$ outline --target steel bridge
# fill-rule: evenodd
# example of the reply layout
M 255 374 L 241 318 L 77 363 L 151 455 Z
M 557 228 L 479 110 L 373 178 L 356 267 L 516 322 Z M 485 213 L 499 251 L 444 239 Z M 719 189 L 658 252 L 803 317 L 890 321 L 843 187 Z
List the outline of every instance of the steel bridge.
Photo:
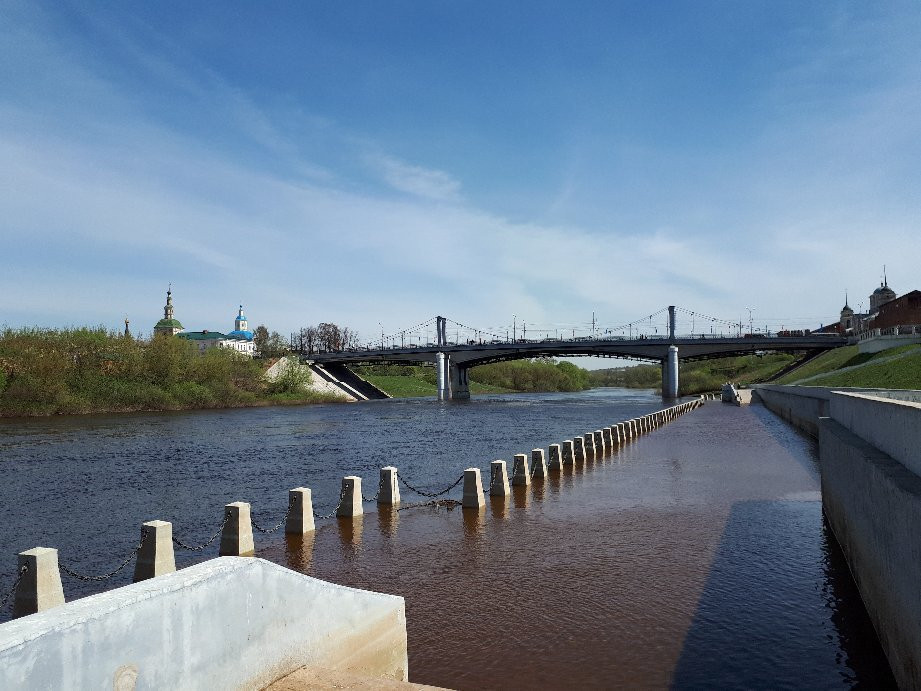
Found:
M 676 398 L 678 391 L 678 360 L 690 361 L 763 352 L 818 352 L 848 345 L 848 338 L 834 334 L 810 334 L 791 336 L 752 334 L 736 337 L 696 335 L 680 336 L 675 334 L 674 307 L 669 307 L 670 326 L 668 336 L 631 338 L 609 336 L 601 338 L 586 337 L 570 339 L 548 338 L 536 341 L 501 342 L 456 344 L 448 342 L 446 335 L 446 318 L 437 317 L 437 343 L 422 346 L 356 349 L 336 352 L 301 353 L 301 361 L 321 364 L 400 364 L 435 363 L 438 375 L 438 399 L 470 398 L 468 371 L 473 366 L 502 361 L 542 357 L 598 356 L 662 362 L 663 397 Z

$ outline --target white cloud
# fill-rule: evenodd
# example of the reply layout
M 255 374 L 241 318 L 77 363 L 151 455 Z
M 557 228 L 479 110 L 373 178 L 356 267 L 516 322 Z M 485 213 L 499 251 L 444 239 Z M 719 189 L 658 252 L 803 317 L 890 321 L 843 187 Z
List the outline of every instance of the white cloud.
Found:
M 460 201 L 460 182 L 444 171 L 430 169 L 406 163 L 390 156 L 378 155 L 368 157 L 368 163 L 382 178 L 393 189 L 426 199 L 445 202 L 455 202 Z

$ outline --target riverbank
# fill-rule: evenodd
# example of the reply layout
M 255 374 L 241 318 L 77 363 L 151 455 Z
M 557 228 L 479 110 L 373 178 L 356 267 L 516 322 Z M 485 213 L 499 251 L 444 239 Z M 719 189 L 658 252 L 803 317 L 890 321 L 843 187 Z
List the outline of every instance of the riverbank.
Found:
M 777 379 L 776 384 L 828 387 L 888 388 L 893 389 L 921 389 L 921 345 L 907 345 L 872 353 L 860 353 L 857 345 L 831 350 L 809 361 L 802 366 Z
M 264 375 L 267 364 L 221 348 L 212 348 L 200 354 L 190 341 L 160 335 L 147 342 L 97 329 L 56 329 L 0 330 L 0 417 L 25 417 L 59 415 L 81 415 L 116 412 L 167 411 L 337 402 L 345 399 L 337 395 L 310 389 L 309 373 L 302 368 L 293 368 L 271 382 Z

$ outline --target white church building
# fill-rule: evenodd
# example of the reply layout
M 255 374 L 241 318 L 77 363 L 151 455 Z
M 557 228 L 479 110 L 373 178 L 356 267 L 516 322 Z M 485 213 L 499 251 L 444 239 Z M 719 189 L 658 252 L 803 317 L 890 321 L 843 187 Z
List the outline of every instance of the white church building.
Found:
M 231 349 L 249 357 L 255 357 L 255 345 L 253 341 L 253 332 L 249 329 L 247 318 L 244 314 L 243 305 L 239 306 L 238 313 L 234 321 L 234 329 L 227 333 L 206 330 L 198 331 L 184 331 L 182 324 L 175 318 L 170 287 L 167 293 L 167 300 L 164 309 L 164 317 L 154 326 L 154 334 L 174 335 L 196 344 L 200 354 L 211 348 L 218 347 Z

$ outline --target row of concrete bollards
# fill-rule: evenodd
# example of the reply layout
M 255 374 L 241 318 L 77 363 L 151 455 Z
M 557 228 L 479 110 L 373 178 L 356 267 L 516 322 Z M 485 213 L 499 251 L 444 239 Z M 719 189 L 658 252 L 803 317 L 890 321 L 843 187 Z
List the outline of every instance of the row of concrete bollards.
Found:
M 546 456 L 544 449 L 533 449 L 530 455 L 516 453 L 510 482 L 506 461 L 497 459 L 490 464 L 489 494 L 493 497 L 510 496 L 510 486 L 529 486 L 534 477 L 543 478 L 568 466 L 602 458 L 624 443 L 667 423 L 703 404 L 702 398 L 596 430 L 550 446 Z M 176 571 L 174 543 L 185 549 L 201 550 L 220 535 L 220 556 L 252 556 L 255 551 L 250 503 L 238 501 L 225 505 L 224 519 L 219 532 L 201 546 L 190 546 L 173 537 L 172 523 L 160 520 L 145 522 L 141 527 L 141 540 L 136 550 L 136 560 L 133 581 L 137 582 Z M 45 610 L 64 603 L 57 549 L 37 547 L 18 554 L 18 564 L 13 613 L 14 618 Z M 271 529 L 256 528 L 264 532 L 272 532 L 283 524 L 286 534 L 301 535 L 314 531 L 315 524 L 311 490 L 305 486 L 289 490 L 287 511 L 282 523 Z M 349 518 L 363 514 L 362 477 L 346 476 L 342 480 L 339 504 L 333 513 L 320 518 Z M 464 469 L 462 505 L 465 509 L 485 508 L 485 494 L 479 467 Z M 396 466 L 381 467 L 376 502 L 381 505 L 399 505 L 401 500 Z M 103 580 L 114 575 L 130 562 L 130 557 L 115 571 L 103 577 L 83 577 L 66 570 L 72 575 L 83 580 Z
M 704 398 L 684 403 L 575 437 L 560 444 L 550 444 L 549 449 L 549 465 L 543 449 L 532 449 L 529 465 L 527 454 L 514 455 L 512 479 L 510 484 L 506 461 L 502 460 L 493 461 L 490 465 L 489 496 L 509 496 L 511 486 L 529 486 L 533 477 L 544 478 L 551 472 L 560 472 L 567 466 L 597 460 L 613 452 L 615 448 L 626 442 L 665 424 L 703 404 Z M 479 468 L 469 468 L 464 471 L 462 507 L 469 509 L 477 509 L 485 507 L 485 495 Z

